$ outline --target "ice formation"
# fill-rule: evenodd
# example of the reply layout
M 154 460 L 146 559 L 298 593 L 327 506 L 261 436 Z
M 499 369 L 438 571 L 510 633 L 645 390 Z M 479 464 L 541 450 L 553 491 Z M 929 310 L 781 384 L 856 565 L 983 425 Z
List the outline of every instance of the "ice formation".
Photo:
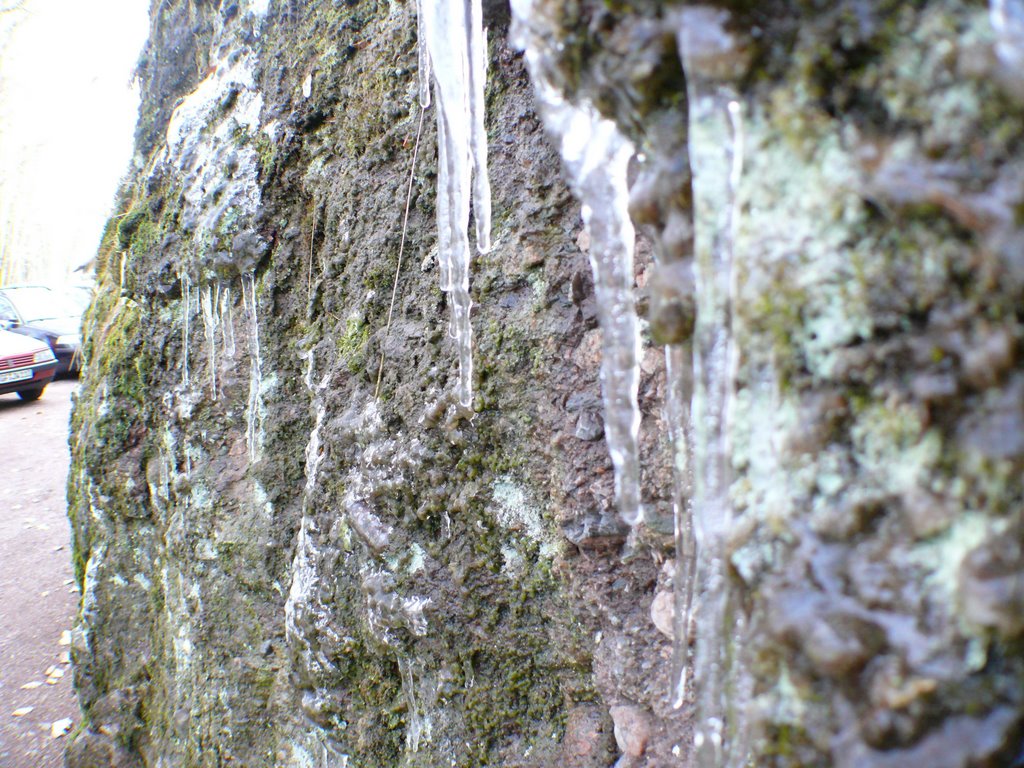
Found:
M 314 353 L 311 349 L 306 355 L 307 366 L 304 381 L 315 407 L 314 425 L 310 432 L 305 450 L 305 481 L 302 514 L 292 569 L 292 580 L 285 606 L 285 627 L 288 638 L 294 645 L 302 635 L 296 613 L 305 609 L 310 600 L 319 578 L 314 562 L 317 556 L 310 529 L 312 522 L 312 497 L 317 484 L 319 467 L 323 458 L 320 435 L 326 414 L 326 408 L 323 399 L 329 380 L 329 375 L 325 375 L 321 381 L 314 383 Z M 303 647 L 302 653 L 309 655 L 308 648 Z
M 255 268 L 267 245 L 255 230 L 254 221 L 261 202 L 255 142 L 240 141 L 240 136 L 255 136 L 264 99 L 256 84 L 256 53 L 244 43 L 229 37 L 230 42 L 214 47 L 220 54 L 209 75 L 176 107 L 168 123 L 165 144 L 153 169 L 167 169 L 179 176 L 183 191 L 182 223 L 192 237 L 181 270 L 183 354 L 182 388 L 190 387 L 189 350 L 193 293 L 204 326 L 212 399 L 218 399 L 216 331 L 220 328 L 226 359 L 235 357 L 234 331 L 230 324 L 229 289 L 220 287 L 225 277 L 240 277 L 248 330 L 251 374 L 246 433 L 250 461 L 260 458 L 259 424 L 262 417 L 262 363 L 260 355 Z M 252 4 L 255 13 L 266 13 L 266 1 Z
M 990 18 L 993 29 L 996 34 L 996 54 L 1002 63 L 1015 71 L 1019 71 L 1020 67 L 1024 64 L 1024 0 L 990 0 Z
M 437 105 L 438 149 L 438 175 L 437 208 L 441 289 L 450 294 L 452 305 L 451 328 L 458 352 L 459 365 L 458 402 L 468 408 L 472 398 L 472 334 L 470 315 L 472 303 L 469 295 L 470 247 L 468 232 L 471 194 L 475 225 L 477 250 L 482 253 L 490 249 L 490 189 L 487 170 L 487 137 L 484 124 L 485 38 L 480 0 L 419 0 L 418 19 L 420 55 L 420 100 L 423 107 L 430 103 L 428 73 L 432 72 Z
M 621 517 L 633 527 L 643 520 L 640 479 L 639 442 L 640 413 L 638 403 L 640 344 L 639 324 L 633 299 L 633 264 L 635 233 L 628 211 L 627 165 L 635 150 L 612 122 L 601 117 L 590 103 L 571 104 L 562 97 L 550 79 L 541 40 L 533 36 L 527 22 L 533 12 L 533 0 L 515 0 L 512 4 L 516 20 L 515 43 L 524 49 L 545 125 L 557 142 L 572 189 L 581 203 L 584 222 L 591 237 L 590 260 L 594 277 L 599 323 L 603 334 L 601 376 L 605 416 L 605 434 L 615 473 L 615 497 Z
M 211 400 L 218 400 L 217 372 L 217 349 L 216 336 L 221 317 L 220 306 L 220 285 L 212 287 L 207 284 L 200 293 L 200 302 L 204 328 L 204 335 L 207 345 L 208 362 L 211 390 Z
M 183 307 L 182 338 L 182 377 L 181 384 L 183 388 L 188 387 L 190 381 L 189 358 L 188 352 L 189 348 L 191 300 L 191 280 L 187 274 L 183 272 L 179 275 Z
M 673 581 L 674 608 L 673 633 L 672 704 L 679 709 L 686 702 L 689 664 L 690 624 L 696 578 L 696 549 L 694 537 L 692 501 L 693 485 L 693 438 L 691 420 L 692 376 L 687 375 L 690 365 L 685 347 L 676 343 L 665 348 L 667 390 L 666 395 L 666 411 L 673 451 L 673 487 L 672 492 L 677 563 Z
M 736 45 L 726 30 L 727 13 L 699 6 L 681 13 L 678 40 L 687 80 L 689 119 L 689 151 L 693 181 L 697 317 L 693 346 L 694 387 L 691 413 L 694 447 L 692 510 L 697 559 L 696 586 L 702 596 L 695 623 L 697 628 L 694 671 L 698 716 L 695 738 L 699 766 L 745 765 L 741 746 L 729 740 L 738 730 L 727 714 L 741 710 L 737 702 L 730 701 L 728 648 L 737 648 L 722 639 L 735 633 L 728 605 L 727 574 L 727 535 L 734 517 L 730 497 L 729 420 L 736 366 L 732 335 L 732 306 L 734 291 L 733 251 L 738 214 L 737 194 L 743 166 L 742 107 L 729 80 L 731 64 L 730 53 Z
M 257 211 L 261 199 L 258 182 L 258 162 L 254 147 L 239 145 L 238 135 L 240 131 L 256 134 L 263 98 L 255 83 L 256 56 L 252 51 L 229 48 L 208 77 L 199 84 L 173 112 L 168 124 L 165 147 L 157 162 L 178 170 L 183 177 L 186 219 L 193 219 L 193 235 L 201 258 L 212 234 L 222 225 L 232 225 L 242 217 L 251 216 Z M 216 205 L 209 205 L 216 191 Z M 225 185 L 225 169 L 231 170 Z
M 263 411 L 262 390 L 262 362 L 260 350 L 258 313 L 255 278 L 251 272 L 242 276 L 242 297 L 246 312 L 249 331 L 250 349 L 250 391 L 246 413 L 247 421 L 247 443 L 250 460 L 255 461 L 259 458 L 261 450 L 261 440 L 259 426 Z

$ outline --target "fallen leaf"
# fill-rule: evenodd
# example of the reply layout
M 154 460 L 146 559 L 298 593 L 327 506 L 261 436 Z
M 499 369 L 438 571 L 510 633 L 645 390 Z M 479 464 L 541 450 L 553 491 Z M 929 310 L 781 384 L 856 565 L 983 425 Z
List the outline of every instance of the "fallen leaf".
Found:
M 43 681 L 31 681 L 21 686 L 21 689 L 28 690 L 32 690 L 38 688 L 43 685 Z
M 73 723 L 73 721 L 69 718 L 66 718 L 53 722 L 50 729 L 52 738 L 55 739 L 62 737 L 69 731 Z
M 70 651 L 65 651 L 60 654 L 59 659 L 60 663 L 65 664 L 70 664 L 71 660 Z
M 74 584 L 74 579 L 65 579 L 63 583 L 64 586 L 69 586 L 73 584 Z
M 52 665 L 45 669 L 43 674 L 50 677 L 57 668 L 55 665 Z
M 58 667 L 54 667 L 52 672 L 47 676 L 54 678 L 61 678 L 65 675 L 64 670 Z
M 71 644 L 71 632 L 68 630 L 63 630 L 61 634 L 59 641 L 59 645 L 66 646 Z
M 34 710 L 34 706 L 29 706 L 25 707 L 22 707 L 14 710 L 12 714 L 15 717 L 21 717 L 26 715 L 30 713 Z

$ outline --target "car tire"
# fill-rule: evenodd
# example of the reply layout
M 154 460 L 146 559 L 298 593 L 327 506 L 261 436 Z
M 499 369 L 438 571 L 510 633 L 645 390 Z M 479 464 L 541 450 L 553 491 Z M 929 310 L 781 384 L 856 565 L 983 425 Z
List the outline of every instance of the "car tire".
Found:
M 17 391 L 17 395 L 24 401 L 34 401 L 40 398 L 44 391 L 45 387 L 36 388 Z

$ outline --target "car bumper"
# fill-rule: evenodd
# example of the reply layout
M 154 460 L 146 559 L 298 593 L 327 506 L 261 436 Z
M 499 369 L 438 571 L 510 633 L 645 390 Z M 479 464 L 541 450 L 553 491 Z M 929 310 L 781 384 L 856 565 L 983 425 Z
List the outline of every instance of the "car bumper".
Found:
M 50 383 L 56 374 L 58 366 L 56 361 L 49 362 L 15 369 L 0 371 L 0 394 L 4 394 L 26 390 L 40 389 Z
M 80 371 L 81 365 L 81 360 L 80 347 L 74 346 L 57 345 L 52 349 L 57 359 L 57 364 L 56 375 L 61 376 L 69 374 L 76 374 Z

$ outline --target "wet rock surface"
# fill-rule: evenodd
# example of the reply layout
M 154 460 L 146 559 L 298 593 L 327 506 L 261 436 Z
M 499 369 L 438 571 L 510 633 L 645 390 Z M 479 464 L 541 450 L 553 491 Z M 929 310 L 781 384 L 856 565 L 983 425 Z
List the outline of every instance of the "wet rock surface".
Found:
M 618 515 L 598 382 L 602 343 L 580 207 L 563 180 L 521 58 L 508 43 L 508 12 L 489 3 L 487 113 L 495 248 L 473 261 L 474 398 L 468 409 L 451 398 L 458 375 L 447 297 L 437 286 L 435 128 L 426 118 L 412 175 L 419 120 L 415 10 L 410 3 L 157 4 L 143 74 L 138 167 L 123 189 L 99 254 L 101 293 L 87 315 L 86 373 L 74 415 L 69 496 L 82 608 L 72 640 L 76 685 L 86 720 L 67 753 L 71 765 L 630 766 L 688 765 L 695 758 L 691 703 L 672 708 L 672 643 L 687 640 L 668 617 L 681 583 L 671 584 L 673 485 L 664 398 L 671 385 L 653 345 L 700 343 L 702 305 L 692 297 L 693 255 L 707 224 L 692 212 L 691 166 L 720 148 L 689 132 L 682 24 L 703 76 L 728 85 L 746 144 L 735 200 L 735 254 L 728 315 L 736 359 L 728 370 L 728 503 L 734 521 L 720 534 L 723 683 L 730 707 L 709 714 L 724 720 L 727 755 L 704 765 L 996 766 L 1019 760 L 1024 665 L 1021 660 L 1021 297 L 1019 238 L 1021 103 L 1007 70 L 1016 37 L 981 4 L 680 4 L 535 1 L 552 85 L 572 101 L 584 99 L 635 143 L 629 207 L 637 227 L 636 302 L 646 314 L 638 393 L 644 524 L 631 529 Z M 717 636 L 699 621 L 710 602 L 696 594 L 697 640 Z

